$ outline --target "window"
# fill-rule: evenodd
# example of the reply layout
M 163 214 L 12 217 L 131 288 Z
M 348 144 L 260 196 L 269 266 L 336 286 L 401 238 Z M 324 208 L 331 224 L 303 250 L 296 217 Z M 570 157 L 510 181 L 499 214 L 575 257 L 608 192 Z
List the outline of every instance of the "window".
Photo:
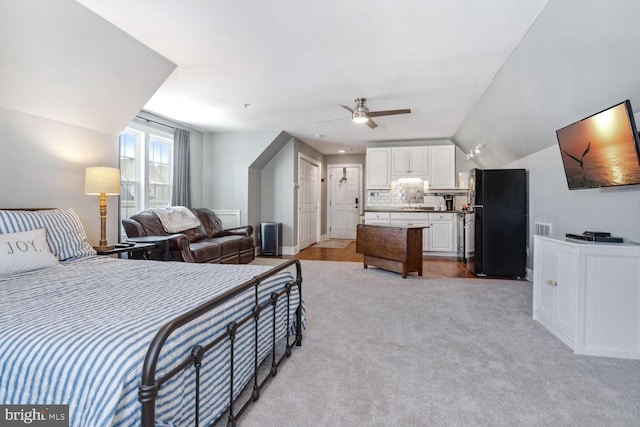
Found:
M 172 176 L 172 154 L 173 138 L 171 134 L 144 127 L 132 125 L 120 134 L 120 159 L 121 181 L 120 214 L 122 218 L 128 218 L 136 213 L 149 208 L 157 208 L 170 206 L 171 200 Z

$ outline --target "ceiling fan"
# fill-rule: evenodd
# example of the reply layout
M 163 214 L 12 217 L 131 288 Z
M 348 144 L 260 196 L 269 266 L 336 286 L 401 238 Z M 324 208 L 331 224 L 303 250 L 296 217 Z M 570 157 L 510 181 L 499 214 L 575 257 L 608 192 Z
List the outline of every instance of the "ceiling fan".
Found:
M 372 117 L 378 117 L 392 115 L 412 113 L 410 109 L 404 109 L 380 111 L 369 111 L 365 104 L 367 98 L 355 98 L 356 105 L 354 109 L 341 104 L 339 105 L 352 113 L 352 120 L 356 123 L 363 123 L 372 129 L 376 128 L 377 124 L 372 119 Z

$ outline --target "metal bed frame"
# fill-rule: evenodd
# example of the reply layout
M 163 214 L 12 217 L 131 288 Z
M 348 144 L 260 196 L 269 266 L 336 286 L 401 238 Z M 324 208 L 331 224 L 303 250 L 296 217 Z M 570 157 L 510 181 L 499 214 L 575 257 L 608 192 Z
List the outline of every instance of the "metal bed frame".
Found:
M 289 260 L 257 276 L 178 317 L 165 324 L 156 334 L 149 347 L 144 361 L 138 395 L 138 399 L 141 403 L 141 427 L 155 427 L 156 398 L 163 384 L 190 366 L 194 366 L 195 386 L 195 426 L 199 426 L 200 372 L 203 357 L 207 351 L 226 339 L 229 343 L 230 366 L 229 371 L 229 401 L 227 427 L 235 427 L 237 419 L 242 415 L 250 403 L 258 400 L 261 390 L 270 379 L 276 376 L 278 367 L 285 357 L 290 357 L 293 346 L 302 346 L 302 279 L 300 260 Z M 156 365 L 164 344 L 171 334 L 182 326 L 207 314 L 211 309 L 254 287 L 255 303 L 251 310 L 243 314 L 239 314 L 239 318 L 228 323 L 224 332 L 209 342 L 194 346 L 188 355 L 172 370 L 160 378 L 156 378 Z M 234 342 L 237 329 L 253 319 L 255 327 L 253 343 L 254 363 L 252 375 L 253 379 L 253 389 L 250 397 L 236 413 L 234 405 L 238 399 L 234 397 Z M 258 373 L 260 362 L 258 355 L 258 321 L 262 311 L 270 305 L 273 306 L 271 357 L 271 367 L 268 374 L 260 381 Z M 295 281 L 286 283 L 282 289 L 271 294 L 269 300 L 259 303 L 258 292 L 260 284 L 267 278 L 294 265 L 296 269 Z M 279 298 L 286 297 L 287 310 L 286 323 L 286 346 L 282 355 L 278 358 L 276 352 L 276 305 Z M 299 303 L 295 312 L 296 318 L 294 341 L 290 341 L 290 298 L 291 288 L 298 286 Z

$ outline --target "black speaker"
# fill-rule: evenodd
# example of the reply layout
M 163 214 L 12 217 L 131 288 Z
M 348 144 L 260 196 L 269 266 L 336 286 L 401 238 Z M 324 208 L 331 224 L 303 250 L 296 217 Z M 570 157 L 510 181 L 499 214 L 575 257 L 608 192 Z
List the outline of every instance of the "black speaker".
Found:
M 261 254 L 264 256 L 281 256 L 280 251 L 282 235 L 282 223 L 269 222 L 267 223 L 261 223 Z

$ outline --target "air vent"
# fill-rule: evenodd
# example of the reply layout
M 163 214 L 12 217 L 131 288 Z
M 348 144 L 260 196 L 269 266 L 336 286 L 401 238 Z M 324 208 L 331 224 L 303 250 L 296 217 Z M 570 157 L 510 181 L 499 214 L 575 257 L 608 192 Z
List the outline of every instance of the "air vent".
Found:
M 552 227 L 551 223 L 540 222 L 536 221 L 535 223 L 535 227 L 534 234 L 537 235 L 543 236 L 547 236 L 551 234 Z

